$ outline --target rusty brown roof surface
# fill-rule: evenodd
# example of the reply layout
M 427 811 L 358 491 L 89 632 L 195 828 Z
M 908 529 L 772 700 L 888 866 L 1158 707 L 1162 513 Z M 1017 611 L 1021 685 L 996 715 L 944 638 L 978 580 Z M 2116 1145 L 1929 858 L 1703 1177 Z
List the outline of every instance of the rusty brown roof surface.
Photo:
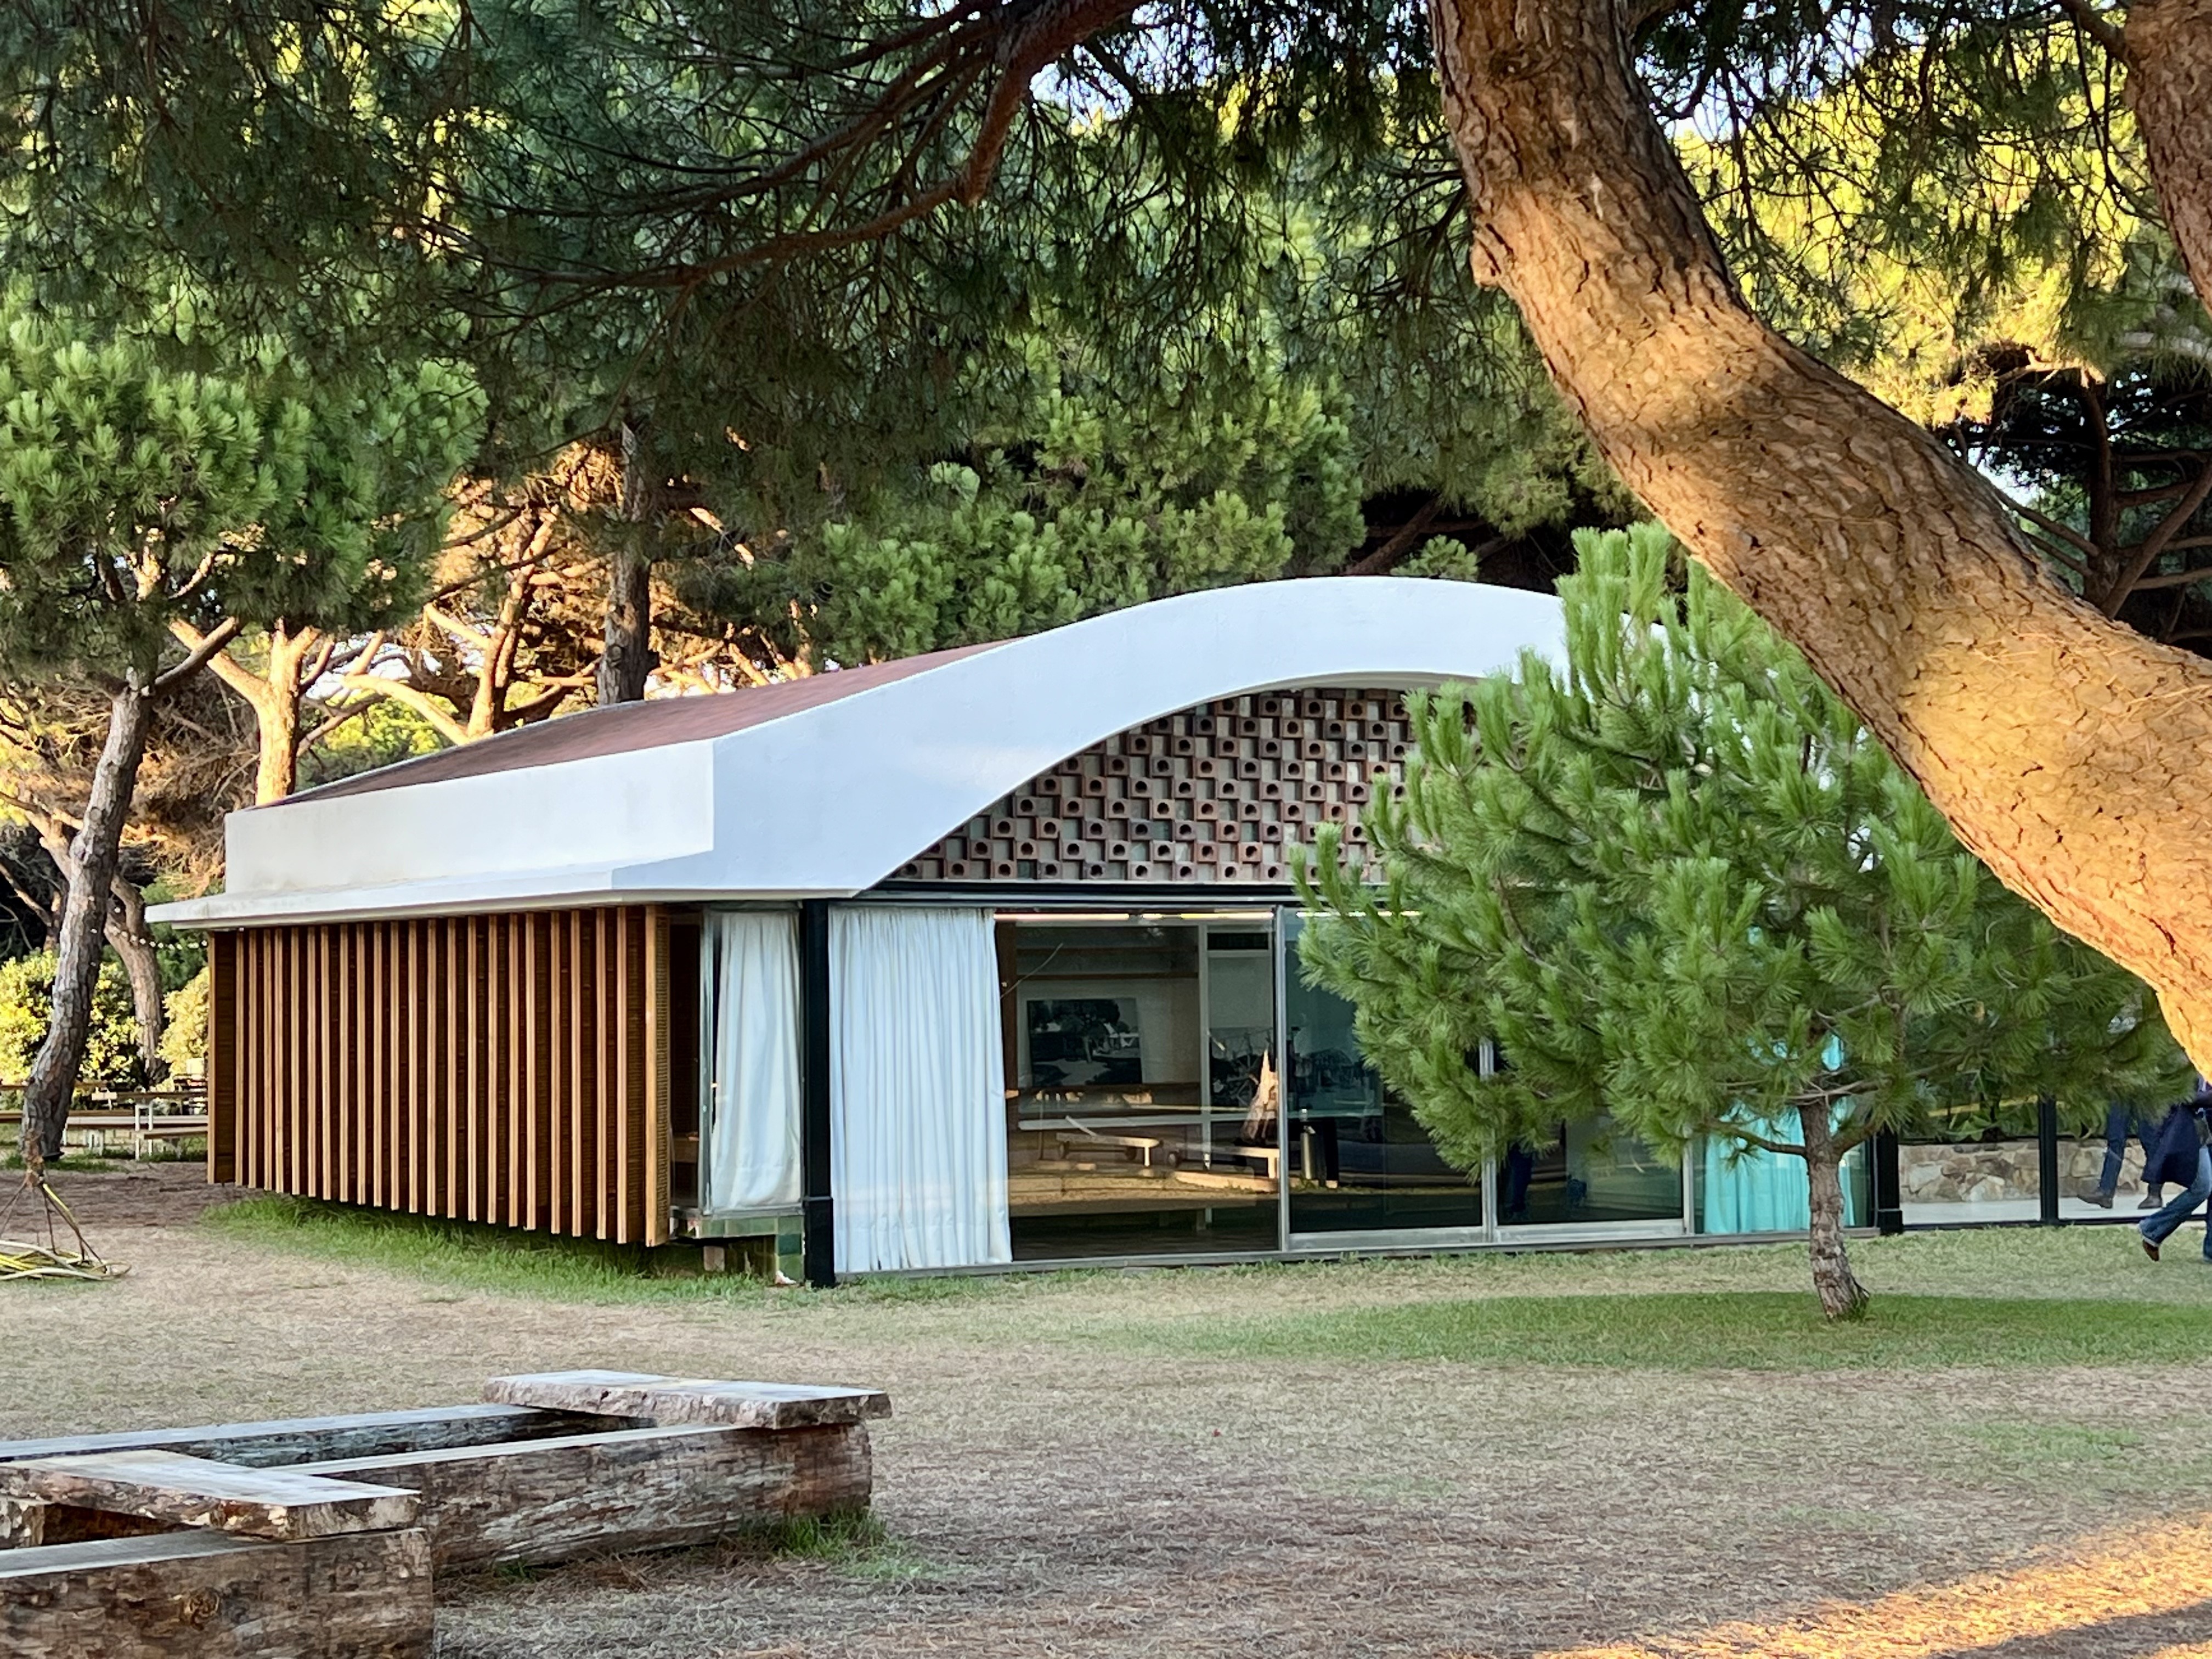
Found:
M 994 641 L 823 673 L 777 684 L 722 694 L 667 698 L 588 709 L 337 781 L 291 798 L 327 800 L 390 788 L 464 778 L 721 737 L 919 674 L 959 659 L 995 647 Z

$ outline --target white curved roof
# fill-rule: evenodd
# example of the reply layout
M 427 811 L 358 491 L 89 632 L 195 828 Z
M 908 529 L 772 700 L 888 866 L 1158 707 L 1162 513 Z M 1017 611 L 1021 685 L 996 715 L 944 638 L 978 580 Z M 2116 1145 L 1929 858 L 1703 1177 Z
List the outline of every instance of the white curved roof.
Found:
M 1553 597 L 1475 584 L 1391 578 L 1329 578 L 1259 583 L 1188 594 L 1101 616 L 1037 635 L 719 697 L 670 699 L 580 714 L 231 816 L 226 826 L 228 891 L 153 911 L 159 921 L 204 926 L 685 899 L 844 896 L 868 889 L 1011 789 L 1111 734 L 1204 702 L 1260 691 L 1321 685 L 1412 688 L 1510 670 L 1523 648 L 1563 658 L 1561 609 Z

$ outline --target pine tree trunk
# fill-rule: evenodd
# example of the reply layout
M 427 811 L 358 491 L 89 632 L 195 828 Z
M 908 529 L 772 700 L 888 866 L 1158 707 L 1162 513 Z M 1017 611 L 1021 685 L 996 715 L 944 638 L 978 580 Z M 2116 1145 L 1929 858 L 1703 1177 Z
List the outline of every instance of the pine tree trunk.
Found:
M 2212 665 L 2110 622 L 2048 577 L 1995 491 L 1929 434 L 1765 328 L 1741 301 L 1686 179 L 1634 81 L 1612 0 L 1431 0 L 1444 106 L 1474 204 L 1474 270 L 1515 299 L 1557 382 L 1618 474 L 1714 574 L 1800 647 L 1997 874 L 2066 928 L 2141 973 L 2158 988 L 2177 1033 L 2201 1066 L 2212 1067 Z
M 123 963 L 131 990 L 140 1055 L 148 1084 L 159 1084 L 167 1069 L 159 1052 L 166 1027 L 166 1004 L 158 951 L 145 920 L 143 896 L 129 877 L 118 872 L 112 886 L 110 910 L 105 930 L 106 940 Z
M 2162 214 L 2200 299 L 2212 305 L 2212 0 L 2130 0 L 2119 46 L 2127 66 L 2126 97 L 2142 140 Z
M 1830 1320 L 1858 1318 L 1864 1313 L 1869 1297 L 1851 1272 L 1844 1240 L 1844 1206 L 1840 1178 L 1840 1160 L 1831 1127 L 1831 1107 L 1825 1102 L 1799 1108 L 1808 1178 L 1810 1258 L 1813 1279 L 1825 1316 Z
M 258 740 L 255 799 L 258 805 L 286 800 L 297 787 L 302 690 L 294 679 L 289 683 L 274 678 L 266 684 L 268 696 L 254 704 Z
M 24 1098 L 20 1143 L 25 1164 L 35 1180 L 47 1160 L 59 1156 L 66 1120 L 82 1066 L 102 954 L 111 885 L 117 873 L 121 841 L 150 723 L 153 692 L 150 684 L 133 673 L 112 701 L 108 729 L 84 817 L 70 847 L 71 876 L 55 944 L 58 959 L 48 1033 L 35 1058 Z
M 620 428 L 623 461 L 619 514 L 624 529 L 610 562 L 610 587 L 602 657 L 598 675 L 597 700 L 600 705 L 642 700 L 654 659 L 651 648 L 651 563 L 644 542 L 654 506 L 647 442 L 641 423 L 624 422 Z

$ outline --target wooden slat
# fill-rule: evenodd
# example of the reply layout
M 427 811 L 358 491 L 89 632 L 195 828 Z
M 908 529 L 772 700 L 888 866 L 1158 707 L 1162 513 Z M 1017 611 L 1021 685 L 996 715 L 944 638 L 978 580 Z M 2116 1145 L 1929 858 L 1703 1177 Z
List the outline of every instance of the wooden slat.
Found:
M 248 1468 L 270 1468 L 331 1459 L 394 1455 L 445 1448 L 488 1445 L 578 1433 L 607 1426 L 605 1419 L 496 1404 L 475 1404 L 311 1418 L 138 1430 L 0 1443 L 0 1464 L 28 1459 L 125 1450 L 161 1450 Z
M 340 1009 L 343 1031 L 344 1097 L 347 1105 L 346 1145 L 349 1170 L 346 1202 L 365 1204 L 368 1188 L 368 1123 L 370 1116 L 366 1084 L 366 1045 L 363 961 L 366 951 L 367 924 L 347 924 L 341 930 L 343 945 Z
M 307 1085 L 303 1097 L 308 1127 L 310 1193 L 325 1200 L 334 1196 L 335 1161 L 330 1133 L 332 1074 L 329 1006 L 329 927 L 317 926 L 307 929 L 306 1018 Z
M 367 1081 L 372 1107 L 369 1127 L 371 1156 L 370 1201 L 380 1207 L 392 1207 L 392 1146 L 397 1128 L 397 1094 L 391 1058 L 392 1008 L 388 992 L 390 927 L 388 923 L 374 922 L 368 929 L 368 964 L 365 989 L 369 1060 Z
M 496 983 L 502 993 L 494 1000 L 494 1014 L 501 1027 L 500 1083 L 503 1125 L 501 1218 L 507 1227 L 525 1227 L 523 1163 L 525 1099 L 522 1030 L 524 955 L 520 918 L 511 915 L 500 920 L 501 975 Z
M 240 1118 L 243 1154 L 241 1178 L 246 1184 L 265 1189 L 270 1184 L 263 1118 L 270 1091 L 262 1030 L 266 1005 L 261 972 L 262 933 L 249 930 L 240 938 L 240 973 L 241 986 L 238 1018 L 241 1054 Z
M 265 1111 L 270 1186 L 278 1190 L 289 1191 L 292 1137 L 289 1132 L 289 1062 L 283 1042 L 285 1004 L 283 993 L 286 936 L 282 930 L 271 930 L 263 940 L 263 969 L 267 991 L 262 1011 L 263 1039 L 269 1066 L 269 1097 Z
M 644 1039 L 645 1165 L 643 1183 L 646 1212 L 642 1242 L 651 1246 L 667 1243 L 671 1217 L 670 1200 L 672 1017 L 670 980 L 670 923 L 666 910 L 656 905 L 647 911 Z
M 290 1057 L 282 1041 L 287 1005 L 286 971 L 290 939 L 289 929 L 271 929 L 266 945 L 264 971 L 269 989 L 264 1013 L 265 1042 L 270 1055 L 270 1097 L 269 1111 L 271 1144 L 272 1185 L 279 1191 L 295 1192 L 291 1112 L 292 1081 Z
M 580 1239 L 591 1229 L 591 1218 L 584 1211 L 584 1163 L 591 1141 L 586 1140 L 594 1068 L 591 1065 L 591 977 L 584 966 L 584 941 L 592 920 L 580 911 L 568 911 L 568 970 L 557 1008 L 568 1032 L 568 1135 L 556 1143 L 566 1160 L 566 1186 L 568 1189 L 568 1224 L 563 1231 Z
M 459 1048 L 453 1071 L 455 1081 L 454 1104 L 461 1145 L 455 1150 L 461 1188 L 449 1212 L 456 1218 L 482 1220 L 483 1135 L 481 1127 L 482 1084 L 479 1042 L 482 1031 L 477 1012 L 477 980 L 480 970 L 478 924 L 472 917 L 451 923 L 456 951 L 453 979 L 456 1008 L 454 1034 Z
M 631 1025 L 635 986 L 630 969 L 634 912 L 627 908 L 616 911 L 612 970 L 614 1089 L 611 1091 L 611 1138 L 610 1164 L 603 1172 L 602 1185 L 613 1220 L 616 1241 L 629 1243 L 640 1237 L 635 1227 L 635 1187 L 629 1179 L 637 1139 L 632 1120 L 632 1109 L 638 1092 L 632 1088 L 632 1063 L 635 1052 Z
M 207 1170 L 210 1182 L 224 1183 L 237 1180 L 238 1044 L 234 1022 L 239 1004 L 234 981 L 238 955 L 238 935 L 234 932 L 213 933 L 209 941 L 210 1000 L 206 1085 L 208 1098 Z
M 422 981 L 422 923 L 410 919 L 400 924 L 401 956 L 395 984 L 398 1005 L 404 1009 L 405 1026 L 400 1052 L 404 1072 L 401 1121 L 405 1138 L 401 1160 L 404 1180 L 404 1207 L 409 1213 L 419 1213 L 422 1207 L 422 1174 L 428 1162 L 422 1139 L 428 1112 L 422 1062 L 424 1040 Z
M 586 1142 L 587 1175 L 593 1237 L 608 1241 L 616 1237 L 615 1214 L 608 1202 L 608 1175 L 614 1155 L 612 1098 L 619 1085 L 614 1056 L 615 1027 L 612 1007 L 616 973 L 614 932 L 620 915 L 619 910 L 601 910 L 593 915 L 591 969 L 592 986 L 593 1085 L 590 1100 L 591 1124 Z

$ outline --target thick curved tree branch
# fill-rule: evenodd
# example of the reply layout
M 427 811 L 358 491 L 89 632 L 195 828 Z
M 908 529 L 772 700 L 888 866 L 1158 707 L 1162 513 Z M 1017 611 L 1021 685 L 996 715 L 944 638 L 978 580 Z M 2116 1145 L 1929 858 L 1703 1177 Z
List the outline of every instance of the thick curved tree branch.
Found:
M 1445 108 L 1476 210 L 1474 271 L 1516 300 L 1554 379 L 1617 473 L 1717 576 L 1800 647 L 2000 878 L 2069 931 L 2144 975 L 2158 988 L 2175 1030 L 2202 1066 L 2212 1059 L 2212 665 L 2112 623 L 2047 575 L 2008 503 L 1935 437 L 1768 329 L 1747 307 L 1632 68 L 1613 0 L 1435 0 L 1432 11 Z

